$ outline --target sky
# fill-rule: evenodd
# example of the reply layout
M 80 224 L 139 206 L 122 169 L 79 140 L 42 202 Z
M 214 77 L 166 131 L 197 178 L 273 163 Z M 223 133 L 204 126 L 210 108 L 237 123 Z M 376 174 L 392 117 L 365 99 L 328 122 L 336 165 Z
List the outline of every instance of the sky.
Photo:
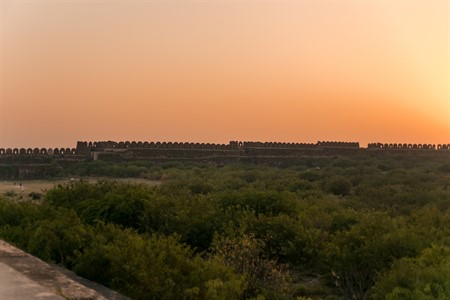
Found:
M 0 147 L 74 147 L 77 141 L 162 141 L 227 143 L 231 140 L 249 141 L 313 142 L 320 141 L 359 141 L 363 147 L 369 142 L 398 143 L 450 143 L 450 0 L 437 1 L 391 0 L 241 1 L 237 0 L 167 1 L 0 0 L 0 63 Z

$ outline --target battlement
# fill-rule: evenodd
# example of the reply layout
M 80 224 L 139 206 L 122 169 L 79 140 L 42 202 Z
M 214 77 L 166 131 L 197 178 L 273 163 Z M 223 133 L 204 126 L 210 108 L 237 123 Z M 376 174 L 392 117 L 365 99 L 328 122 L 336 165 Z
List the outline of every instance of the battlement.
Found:
M 73 148 L 18 148 L 0 148 L 0 155 L 45 155 L 66 156 L 77 155 L 77 149 Z
M 339 155 L 342 151 L 352 150 L 369 151 L 390 151 L 397 150 L 420 151 L 424 150 L 445 151 L 450 151 L 450 144 L 432 144 L 382 143 L 369 143 L 367 148 L 360 147 L 359 142 L 321 141 L 314 143 L 259 142 L 247 141 L 231 141 L 227 144 L 204 143 L 182 142 L 159 142 L 123 141 L 119 142 L 111 141 L 97 141 L 91 142 L 79 141 L 75 148 L 0 148 L 0 157 L 20 156 L 35 157 L 52 157 L 57 158 L 84 157 L 91 159 L 93 153 L 133 153 L 140 157 L 149 157 L 157 151 L 160 155 L 162 151 L 165 156 L 170 157 L 176 152 L 179 157 L 181 152 L 185 152 L 187 157 L 196 156 L 192 153 L 200 154 L 203 151 L 209 151 L 206 153 L 212 153 L 216 156 L 220 154 L 226 155 L 232 153 L 236 155 L 251 155 L 259 154 L 279 156 L 300 154 L 308 150 L 312 151 L 327 150 L 328 153 L 334 152 Z
M 77 151 L 85 151 L 88 149 L 94 150 L 105 149 L 137 149 L 135 148 L 143 149 L 150 148 L 155 149 L 159 148 L 170 149 L 191 149 L 212 150 L 210 149 L 219 150 L 229 150 L 247 148 L 285 148 L 296 149 L 300 148 L 304 149 L 323 148 L 360 148 L 358 142 L 331 142 L 327 141 L 321 142 L 320 141 L 315 144 L 311 143 L 297 143 L 275 142 L 230 141 L 229 144 L 199 143 L 185 142 L 155 142 L 127 141 L 123 142 L 105 141 L 96 141 L 94 142 L 77 142 Z
M 396 143 L 392 144 L 391 142 L 390 144 L 384 143 L 386 144 L 380 143 L 369 143 L 367 149 L 394 150 L 392 149 L 405 150 L 450 150 L 450 144 L 437 144 L 439 145 L 431 144 L 416 144 Z
M 250 141 L 231 141 L 227 144 L 179 142 L 103 141 L 88 142 L 79 140 L 75 148 L 0 148 L 0 178 L 9 180 L 39 178 L 50 176 L 70 165 L 85 161 L 98 160 L 104 160 L 116 162 L 138 160 L 146 160 L 158 163 L 170 161 L 185 161 L 222 164 L 233 163 L 259 163 L 275 165 L 289 165 L 296 162 L 300 159 L 308 157 L 332 158 L 337 156 L 376 155 L 444 155 L 450 157 L 450 144 L 402 144 L 370 143 L 367 148 L 360 147 L 359 142 L 319 141 L 315 143 L 258 142 Z

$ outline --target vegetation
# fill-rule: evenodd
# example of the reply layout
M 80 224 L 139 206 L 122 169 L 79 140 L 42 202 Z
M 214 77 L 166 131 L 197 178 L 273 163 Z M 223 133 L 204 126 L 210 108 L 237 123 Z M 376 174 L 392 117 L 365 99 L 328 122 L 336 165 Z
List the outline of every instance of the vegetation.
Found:
M 360 157 L 308 158 L 290 166 L 274 167 L 258 165 L 231 165 L 221 166 L 171 163 L 155 165 L 148 162 L 121 163 L 97 162 L 85 163 L 67 171 L 75 175 L 138 176 L 162 181 L 159 186 L 108 181 L 93 183 L 77 181 L 55 187 L 43 195 L 36 195 L 36 201 L 18 203 L 0 199 L 0 237 L 45 260 L 60 264 L 85 277 L 115 289 L 135 299 L 444 299 L 450 299 L 450 177 L 448 157 L 387 156 L 375 157 L 365 155 Z

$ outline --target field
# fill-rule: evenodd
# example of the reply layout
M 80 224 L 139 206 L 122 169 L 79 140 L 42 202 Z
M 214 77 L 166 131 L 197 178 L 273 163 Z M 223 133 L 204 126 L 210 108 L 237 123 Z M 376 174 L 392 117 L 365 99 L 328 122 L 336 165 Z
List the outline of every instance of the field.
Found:
M 84 177 L 80 178 L 57 179 L 49 180 L 33 180 L 11 181 L 0 181 L 0 197 L 10 200 L 19 201 L 40 200 L 47 191 L 59 185 L 63 185 L 75 180 L 76 181 L 82 180 L 90 183 L 94 183 L 109 178 L 103 177 Z M 139 178 L 118 178 L 114 181 L 121 182 L 138 183 L 153 186 L 161 183 L 158 181 Z

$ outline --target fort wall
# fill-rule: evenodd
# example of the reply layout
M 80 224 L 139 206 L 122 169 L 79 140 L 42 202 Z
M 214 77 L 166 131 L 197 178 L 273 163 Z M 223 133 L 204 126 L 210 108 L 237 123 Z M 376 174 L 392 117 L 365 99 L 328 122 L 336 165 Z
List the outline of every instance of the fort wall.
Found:
M 71 164 L 91 160 L 123 161 L 136 160 L 150 160 L 154 162 L 181 161 L 204 162 L 221 164 L 241 162 L 248 163 L 262 163 L 274 165 L 288 165 L 304 158 L 313 157 L 331 158 L 340 155 L 359 155 L 367 153 L 371 155 L 444 155 L 450 156 L 450 144 L 440 144 L 370 143 L 366 148 L 360 147 L 359 142 L 320 141 L 316 143 L 255 142 L 251 141 L 232 141 L 226 144 L 178 142 L 104 141 L 86 142 L 80 140 L 75 148 L 0 148 L 0 178 L 7 180 L 28 179 L 48 177 L 54 176 Z
M 176 158 L 215 157 L 244 156 L 295 156 L 331 154 L 335 155 L 377 151 L 385 152 L 400 151 L 404 153 L 429 151 L 450 152 L 450 144 L 425 144 L 397 143 L 369 143 L 366 148 L 360 147 L 359 142 L 319 141 L 315 143 L 256 142 L 250 141 L 232 141 L 227 144 L 181 142 L 157 142 L 123 141 L 119 142 L 109 141 L 100 141 L 88 142 L 78 141 L 76 148 L 0 148 L 0 163 L 5 160 L 16 162 L 40 162 L 48 160 L 60 159 L 65 160 L 95 159 L 112 153 L 116 156 L 123 156 L 129 158 L 171 157 Z

